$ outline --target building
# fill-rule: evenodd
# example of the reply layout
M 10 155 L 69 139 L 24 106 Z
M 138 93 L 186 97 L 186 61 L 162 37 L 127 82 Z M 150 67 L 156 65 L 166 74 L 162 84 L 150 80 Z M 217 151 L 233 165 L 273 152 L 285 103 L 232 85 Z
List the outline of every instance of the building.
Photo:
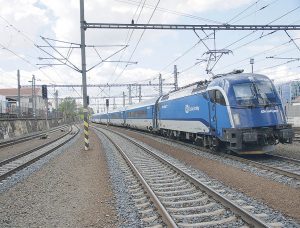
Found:
M 296 98 L 300 96 L 300 82 L 299 80 L 295 80 L 293 81 L 280 84 L 277 84 L 276 87 L 279 94 L 283 103 L 283 104 L 288 103 L 292 103 L 295 99 Z
M 287 118 L 288 123 L 292 124 L 293 128 L 294 127 L 300 128 L 300 96 L 294 98 L 291 103 L 286 103 L 284 107 Z
M 32 88 L 21 88 L 20 91 L 20 100 L 21 116 L 45 116 L 46 112 L 46 105 L 45 101 L 42 97 L 42 93 L 41 88 L 35 88 L 34 92 Z M 11 108 L 8 110 L 10 114 L 11 113 L 17 114 L 18 112 L 17 107 L 18 107 L 17 103 L 18 99 L 18 90 L 15 88 L 3 88 L 5 89 L 0 89 L 0 95 L 5 96 L 7 101 L 11 102 Z

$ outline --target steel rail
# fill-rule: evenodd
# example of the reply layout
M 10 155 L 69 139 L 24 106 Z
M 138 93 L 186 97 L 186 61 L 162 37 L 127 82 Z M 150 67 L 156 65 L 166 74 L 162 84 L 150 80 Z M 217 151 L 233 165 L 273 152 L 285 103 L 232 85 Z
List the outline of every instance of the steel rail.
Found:
M 295 159 L 293 158 L 282 156 L 275 154 L 277 155 L 273 154 L 267 154 L 270 156 L 284 160 L 288 161 L 289 162 L 296 163 L 300 165 L 300 160 Z
M 167 211 L 165 207 L 163 206 L 158 198 L 154 192 L 143 177 L 138 170 L 130 160 L 123 150 L 105 133 L 99 130 L 100 129 L 95 129 L 97 130 L 106 136 L 108 140 L 112 143 L 119 152 L 135 174 L 138 178 L 146 191 L 162 217 L 162 219 L 166 224 L 169 227 L 174 227 L 174 228 L 178 227 L 174 221 L 171 216 Z
M 271 171 L 275 173 L 283 175 L 298 180 L 300 180 L 300 175 L 292 172 L 270 166 L 262 163 L 239 157 L 235 155 L 231 155 L 223 153 L 219 154 L 215 153 L 213 153 L 217 155 L 221 155 L 226 158 L 234 160 L 251 165 L 262 169 Z M 210 153 L 212 151 L 208 151 L 204 148 L 199 148 L 199 146 L 194 145 L 187 143 L 181 141 L 175 140 L 161 136 L 156 135 L 148 133 L 149 132 L 143 132 L 145 134 L 149 134 L 150 136 L 159 138 L 172 142 L 191 148 L 195 149 L 202 152 L 206 152 Z M 142 132 L 133 129 L 129 129 L 132 131 L 140 133 Z M 299 161 L 295 159 L 296 162 L 300 162 L 300 161 Z M 287 159 L 284 157 L 280 157 L 285 159 Z M 119 126 L 115 126 L 113 127 L 117 127 Z M 280 156 L 275 155 L 278 157 Z
M 40 159 L 45 156 L 56 150 L 60 147 L 64 145 L 64 144 L 68 142 L 76 136 L 79 132 L 79 128 L 76 126 L 74 126 L 78 129 L 77 132 L 68 139 L 67 140 L 52 148 L 46 152 L 24 163 L 19 166 L 16 167 L 0 175 L 0 181 L 4 180 L 5 178 L 18 171 L 26 167 Z M 72 130 L 63 136 L 58 139 L 61 139 L 72 132 Z M 18 157 L 20 158 L 26 156 L 26 155 L 22 155 L 24 156 Z M 9 162 L 17 161 L 16 160 L 16 159 L 13 160 Z M 7 164 L 6 162 L 4 165 Z M 31 153 L 26 154 L 28 155 L 29 154 Z
M 227 199 L 217 192 L 187 173 L 179 168 L 175 166 L 163 158 L 157 155 L 150 150 L 138 143 L 124 135 L 113 130 L 105 128 L 107 130 L 112 132 L 129 141 L 149 154 L 153 156 L 164 164 L 168 166 L 176 172 L 183 176 L 187 179 L 197 187 L 208 194 L 210 196 L 221 203 L 223 205 L 228 208 L 233 212 L 238 215 L 247 223 L 254 226 L 255 227 L 271 227 L 259 218 L 240 207 L 235 203 L 230 200 Z M 99 131 L 101 131 L 100 130 L 94 127 L 93 128 L 95 129 Z
M 248 159 L 235 156 L 226 154 L 222 155 L 227 158 L 228 158 L 245 163 L 263 169 L 274 172 L 275 173 L 283 175 L 288 177 L 293 178 L 297 180 L 300 180 L 300 175 L 295 173 L 284 170 L 279 168 L 275 168 L 275 167 L 262 163 Z
M 61 130 L 61 129 L 66 127 L 69 125 L 62 125 L 64 126 L 55 127 L 57 128 L 47 130 L 42 132 L 35 133 L 35 134 L 25 136 L 18 138 L 5 141 L 1 142 L 0 143 L 0 148 L 4 148 L 13 145 L 28 141 L 32 139 L 34 139 L 39 137 L 47 133 L 53 133 L 53 132 Z
M 0 167 L 8 163 L 18 159 L 27 155 L 38 150 L 55 142 L 67 135 L 71 133 L 72 132 L 72 128 L 70 128 L 70 130 L 66 133 L 59 137 L 54 140 L 53 140 L 42 145 L 40 145 L 32 149 L 19 154 L 10 158 L 6 159 L 2 161 L 0 161 Z

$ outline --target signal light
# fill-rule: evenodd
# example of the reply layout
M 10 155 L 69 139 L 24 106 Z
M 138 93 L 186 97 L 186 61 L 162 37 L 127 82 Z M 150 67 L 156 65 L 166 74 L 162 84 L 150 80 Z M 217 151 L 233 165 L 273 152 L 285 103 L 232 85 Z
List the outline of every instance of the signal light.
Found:
M 42 85 L 42 97 L 43 99 L 47 99 L 48 98 L 47 89 L 47 85 Z

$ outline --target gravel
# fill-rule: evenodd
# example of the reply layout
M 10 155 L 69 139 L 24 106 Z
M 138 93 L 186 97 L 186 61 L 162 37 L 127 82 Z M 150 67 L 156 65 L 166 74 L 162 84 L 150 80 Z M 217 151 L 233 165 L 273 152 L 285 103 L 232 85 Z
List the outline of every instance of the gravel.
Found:
M 300 142 L 294 142 L 291 144 L 278 144 L 276 147 L 275 151 L 271 153 L 274 154 L 284 156 L 300 160 L 300 151 L 299 146 L 300 148 Z
M 110 182 L 104 154 L 100 147 L 98 140 L 94 133 L 90 133 L 91 147 L 89 151 L 83 151 L 83 136 L 77 136 L 76 139 L 69 142 L 61 149 L 45 157 L 32 165 L 23 171 L 18 173 L 1 185 L 0 206 L 0 227 L 117 227 L 119 223 L 114 203 L 115 201 Z
M 205 182 L 205 179 L 209 183 L 208 186 L 214 186 L 214 189 L 223 189 L 222 195 L 231 196 L 227 198 L 234 198 L 239 200 L 241 205 L 250 206 L 254 208 L 249 210 L 255 214 L 259 214 L 263 213 L 267 214 L 266 221 L 269 223 L 281 223 L 285 227 L 299 227 L 300 225 L 295 221 L 291 219 L 286 217 L 278 211 L 274 210 L 270 208 L 262 202 L 255 199 L 247 196 L 241 192 L 235 190 L 225 185 L 221 182 L 217 180 L 210 177 L 203 172 L 198 169 L 196 169 L 171 156 L 167 155 L 159 150 L 157 150 L 150 146 L 146 144 L 141 142 L 142 145 L 147 148 L 159 155 L 163 157 L 170 162 L 178 167 L 180 167 L 186 171 L 191 175 L 198 179 Z
M 144 142 L 156 149 L 168 154 L 191 167 L 202 172 L 232 188 L 250 197 L 258 200 L 261 204 L 265 204 L 281 212 L 286 215 L 294 218 L 298 221 L 300 221 L 300 216 L 299 212 L 300 204 L 300 195 L 299 190 L 292 188 L 289 186 L 267 179 L 262 173 L 262 176 L 257 176 L 257 173 L 250 173 L 247 169 L 243 170 L 244 164 L 236 165 L 234 161 L 225 161 L 228 160 L 219 156 L 204 152 L 200 152 L 183 146 L 166 141 L 166 140 L 149 137 L 144 135 L 123 129 L 118 129 L 118 130 L 136 139 Z
M 30 150 L 39 146 L 47 143 L 54 140 L 59 137 L 66 133 L 67 132 L 56 131 L 52 133 L 47 133 L 48 135 L 49 136 L 45 139 L 41 139 L 37 138 L 27 141 L 10 146 L 9 147 L 1 148 L 0 159 L 0 161 L 2 161 L 11 157 L 15 156 L 24 152 Z M 66 131 L 70 130 L 68 129 L 70 128 L 66 126 Z
M 142 223 L 139 216 L 137 208 L 136 208 L 131 196 L 128 191 L 128 184 L 125 178 L 124 173 L 121 168 L 121 164 L 123 159 L 119 153 L 105 136 L 101 132 L 96 131 L 96 135 L 97 134 L 101 142 L 102 146 L 104 150 L 110 175 L 110 179 L 115 197 L 116 203 L 116 208 L 121 221 L 120 227 L 126 228 L 135 227 L 142 227 Z

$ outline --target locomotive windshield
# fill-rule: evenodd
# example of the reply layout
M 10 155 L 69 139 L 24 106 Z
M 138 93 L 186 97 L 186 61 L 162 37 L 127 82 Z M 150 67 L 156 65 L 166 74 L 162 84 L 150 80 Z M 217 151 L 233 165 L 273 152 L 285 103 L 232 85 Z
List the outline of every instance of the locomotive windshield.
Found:
M 237 104 L 240 105 L 250 106 L 265 105 L 275 104 L 276 102 L 276 94 L 270 81 L 257 81 L 256 82 L 246 83 L 237 84 L 233 85 L 233 89 L 235 96 Z

